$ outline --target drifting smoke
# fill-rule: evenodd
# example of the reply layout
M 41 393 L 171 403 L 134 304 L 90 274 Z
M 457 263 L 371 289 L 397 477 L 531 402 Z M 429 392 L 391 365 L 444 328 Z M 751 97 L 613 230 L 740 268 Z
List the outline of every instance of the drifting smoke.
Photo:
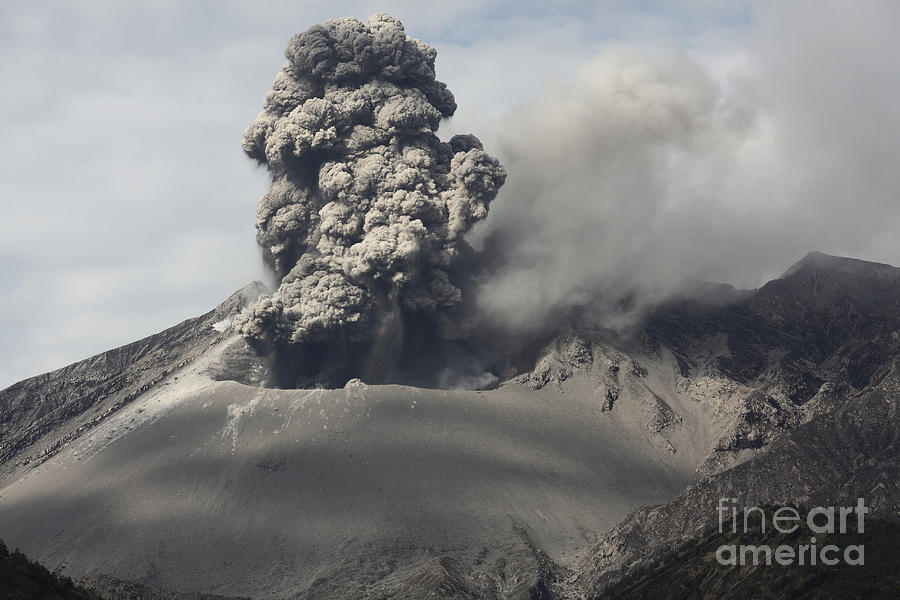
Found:
M 480 318 L 506 331 L 527 331 L 566 312 L 592 307 L 598 320 L 610 327 L 628 325 L 644 308 L 681 290 L 686 278 L 728 283 L 740 288 L 754 288 L 775 277 L 811 250 L 898 264 L 900 170 L 893 167 L 900 150 L 900 78 L 895 67 L 897 48 L 892 32 L 900 21 L 900 3 L 872 2 L 852 10 L 840 3 L 772 2 L 761 11 L 759 27 L 734 56 L 688 52 L 675 47 L 653 48 L 609 43 L 565 80 L 554 80 L 504 116 L 497 128 L 498 152 L 509 172 L 509 181 L 489 219 L 476 226 L 470 239 L 494 264 L 474 294 Z
M 638 316 L 641 308 L 668 295 L 687 278 L 704 278 L 709 272 L 702 270 L 722 254 L 708 254 L 735 223 L 734 193 L 721 193 L 753 140 L 758 117 L 752 94 L 738 85 L 728 91 L 716 83 L 701 65 L 682 52 L 654 53 L 626 47 L 611 47 L 581 66 L 572 83 L 550 86 L 536 98 L 509 112 L 498 130 L 502 154 L 511 171 L 511 183 L 503 192 L 516 198 L 514 204 L 504 202 L 476 232 L 477 243 L 486 249 L 485 256 L 499 259 L 476 290 L 480 317 L 511 332 L 535 328 L 589 305 L 605 327 L 619 328 Z
M 447 86 L 434 78 L 435 49 L 406 35 L 400 21 L 380 13 L 366 22 L 345 18 L 326 22 L 292 38 L 286 51 L 287 59 L 264 103 L 263 111 L 244 133 L 244 152 L 269 168 L 273 183 L 258 205 L 257 238 L 265 259 L 280 280 L 277 291 L 254 302 L 235 322 L 235 327 L 252 345 L 273 357 L 276 385 L 341 384 L 353 375 L 376 381 L 387 378 L 392 365 L 372 361 L 397 360 L 414 330 L 441 340 L 461 335 L 457 312 L 463 296 L 457 270 L 469 249 L 462 237 L 474 223 L 484 218 L 506 175 L 498 161 L 486 154 L 475 136 L 458 135 L 443 143 L 435 134 L 441 120 L 452 115 L 457 107 Z

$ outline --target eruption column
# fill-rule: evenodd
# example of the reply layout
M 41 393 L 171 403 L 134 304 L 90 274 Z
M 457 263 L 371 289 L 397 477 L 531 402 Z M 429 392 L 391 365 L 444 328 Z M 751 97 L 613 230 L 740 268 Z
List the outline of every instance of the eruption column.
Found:
M 277 291 L 254 302 L 235 321 L 235 327 L 251 345 L 273 357 L 278 385 L 341 384 L 349 377 L 364 375 L 376 380 L 371 364 L 384 364 L 386 356 L 373 361 L 370 352 L 397 345 L 384 342 L 397 327 L 402 337 L 407 321 L 426 327 L 436 339 L 447 336 L 462 296 L 458 276 L 461 256 L 469 250 L 463 236 L 472 224 L 484 218 L 506 175 L 498 161 L 485 153 L 477 137 L 460 134 L 443 143 L 435 134 L 441 120 L 454 114 L 456 102 L 444 83 L 434 79 L 435 49 L 406 35 L 400 21 L 380 13 L 364 23 L 351 17 L 329 21 L 292 37 L 286 52 L 287 60 L 265 100 L 262 111 L 244 133 L 243 148 L 249 156 L 266 165 L 272 177 L 271 187 L 258 203 L 257 237 L 266 261 L 280 280 Z

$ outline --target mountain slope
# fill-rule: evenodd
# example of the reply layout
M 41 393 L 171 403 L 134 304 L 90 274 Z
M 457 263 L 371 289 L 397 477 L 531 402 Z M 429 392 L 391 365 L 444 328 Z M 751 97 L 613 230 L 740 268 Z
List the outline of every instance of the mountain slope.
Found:
M 173 371 L 190 363 L 208 349 L 225 338 L 224 325 L 248 302 L 264 291 L 266 287 L 258 281 L 235 293 L 214 310 L 141 340 L 94 356 L 55 371 L 24 380 L 0 391 L 0 475 L 0 479 L 14 466 L 44 460 L 66 443 L 74 439 L 167 378 Z
M 766 533 L 761 532 L 758 517 L 746 531 L 718 533 L 715 529 L 663 556 L 653 564 L 638 570 L 603 592 L 596 600 L 641 600 L 649 598 L 665 598 L 669 600 L 707 599 L 750 600 L 761 598 L 773 600 L 793 600 L 797 598 L 812 600 L 856 600 L 860 598 L 887 600 L 896 600 L 900 581 L 900 524 L 888 521 L 870 520 L 861 534 L 855 531 L 855 520 L 851 520 L 849 533 L 819 536 L 817 540 L 820 548 L 830 544 L 840 549 L 859 544 L 867 549 L 864 564 L 810 565 L 753 565 L 722 567 L 716 563 L 715 553 L 722 545 L 763 544 L 773 548 L 783 545 L 795 548 L 809 543 L 808 531 L 800 529 L 789 535 L 773 531 L 770 524 Z M 771 519 L 772 511 L 768 511 L 766 519 Z
M 735 467 L 704 479 L 690 486 L 675 499 L 661 506 L 642 508 L 631 515 L 584 554 L 580 568 L 582 586 L 596 594 L 637 566 L 657 558 L 715 523 L 719 498 L 737 497 L 739 506 L 785 505 L 795 503 L 810 506 L 854 506 L 858 498 L 864 498 L 874 517 L 900 521 L 900 370 L 899 363 L 878 387 L 856 395 L 835 412 L 821 415 L 780 437 L 765 451 Z
M 541 352 L 533 370 L 486 392 L 427 390 L 403 386 L 368 386 L 356 380 L 337 390 L 280 390 L 260 388 L 267 366 L 222 325 L 258 287 L 232 297 L 216 310 L 149 339 L 1 391 L 5 480 L 0 478 L 0 534 L 49 566 L 77 576 L 106 574 L 160 588 L 266 598 L 550 598 L 597 594 L 635 568 L 696 536 L 710 523 L 719 496 L 740 494 L 748 503 L 831 502 L 863 494 L 885 519 L 898 509 L 897 357 L 900 351 L 900 271 L 888 266 L 812 254 L 760 290 L 736 291 L 726 286 L 700 285 L 654 308 L 625 331 L 610 331 L 576 321 Z
M 836 409 L 851 393 L 876 385 L 892 367 L 892 359 L 900 353 L 900 269 L 885 265 L 812 253 L 791 267 L 781 278 L 772 281 L 755 291 L 733 294 L 723 303 L 720 294 L 710 302 L 703 295 L 671 300 L 651 312 L 627 341 L 621 342 L 634 352 L 655 355 L 670 353 L 676 360 L 684 389 L 702 396 L 705 388 L 740 385 L 748 390 L 723 408 L 732 414 L 732 421 L 703 470 L 712 473 L 747 458 L 785 431 L 821 413 Z
M 85 589 L 75 585 L 71 579 L 55 575 L 38 563 L 31 560 L 24 554 L 17 550 L 10 552 L 4 543 L 0 540 L 0 596 L 6 600 L 31 600 L 37 598 L 44 600 L 101 600 Z
M 384 548 L 412 548 L 410 559 L 446 555 L 473 565 L 482 549 L 499 556 L 504 548 L 519 548 L 524 540 L 515 525 L 530 533 L 538 546 L 555 555 L 588 544 L 592 532 L 608 529 L 633 507 L 674 496 L 693 476 L 693 464 L 654 445 L 647 435 L 581 397 L 512 386 L 490 392 L 455 392 L 353 383 L 343 390 L 271 390 L 211 380 L 201 372 L 215 357 L 212 351 L 173 381 L 141 397 L 0 492 L 0 531 L 50 566 L 64 566 L 71 573 L 109 572 L 118 577 L 176 589 L 268 597 L 296 593 L 300 584 L 348 553 L 378 557 Z

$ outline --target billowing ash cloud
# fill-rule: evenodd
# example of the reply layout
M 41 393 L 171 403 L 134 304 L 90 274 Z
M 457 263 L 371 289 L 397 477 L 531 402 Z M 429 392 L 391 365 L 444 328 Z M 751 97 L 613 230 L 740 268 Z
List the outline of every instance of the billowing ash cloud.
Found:
M 344 383 L 339 379 L 362 374 L 366 352 L 386 351 L 384 340 L 401 335 L 404 321 L 424 322 L 444 337 L 452 335 L 452 314 L 463 298 L 459 282 L 454 280 L 455 269 L 467 247 L 462 235 L 486 214 L 506 176 L 499 162 L 485 153 L 476 137 L 461 134 L 444 143 L 435 134 L 441 120 L 454 114 L 456 102 L 444 83 L 435 79 L 435 49 L 406 35 L 400 21 L 381 13 L 363 22 L 350 18 L 328 21 L 292 38 L 286 51 L 287 60 L 265 100 L 263 110 L 244 134 L 243 148 L 249 156 L 266 165 L 272 176 L 271 188 L 258 202 L 257 236 L 265 258 L 281 282 L 276 292 L 253 303 L 235 322 L 236 329 L 255 346 L 275 355 L 290 378 L 301 366 L 314 364 L 318 383 Z
M 890 31 L 900 19 L 900 3 L 873 2 L 852 11 L 838 3 L 772 2 L 760 7 L 760 21 L 743 44 L 724 52 L 716 45 L 709 50 L 606 44 L 567 79 L 548 77 L 545 87 L 504 115 L 496 129 L 498 153 L 509 170 L 509 181 L 489 219 L 476 226 L 469 240 L 486 248 L 491 270 L 475 291 L 478 317 L 503 330 L 529 331 L 569 311 L 584 311 L 610 327 L 628 326 L 647 307 L 681 290 L 685 279 L 716 281 L 751 289 L 778 275 L 811 250 L 897 264 L 900 254 L 899 169 L 889 167 L 900 153 L 900 77 L 896 68 L 897 46 Z
M 506 331 L 526 331 L 550 324 L 562 315 L 587 309 L 605 326 L 615 329 L 629 324 L 645 308 L 680 288 L 686 278 L 727 281 L 728 269 L 737 270 L 738 260 L 759 262 L 759 231 L 773 232 L 763 221 L 773 212 L 756 210 L 761 166 L 782 158 L 767 150 L 765 123 L 752 90 L 736 78 L 729 87 L 721 85 L 691 55 L 670 49 L 663 52 L 612 45 L 579 67 L 571 82 L 556 82 L 506 115 L 498 130 L 501 152 L 510 173 L 510 185 L 503 191 L 516 201 L 499 203 L 491 218 L 475 229 L 474 244 L 484 246 L 492 264 L 475 293 L 478 317 Z

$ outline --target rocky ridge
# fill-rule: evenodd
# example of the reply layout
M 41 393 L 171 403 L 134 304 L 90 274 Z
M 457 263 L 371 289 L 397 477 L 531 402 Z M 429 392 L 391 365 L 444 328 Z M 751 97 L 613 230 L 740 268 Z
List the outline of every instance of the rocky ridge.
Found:
M 213 310 L 143 339 L 97 355 L 51 372 L 24 380 L 0 391 L 0 478 L 20 466 L 43 462 L 53 456 L 64 446 L 84 434 L 194 360 L 229 336 L 230 320 L 248 303 L 266 290 L 262 282 L 254 282 L 235 293 Z

